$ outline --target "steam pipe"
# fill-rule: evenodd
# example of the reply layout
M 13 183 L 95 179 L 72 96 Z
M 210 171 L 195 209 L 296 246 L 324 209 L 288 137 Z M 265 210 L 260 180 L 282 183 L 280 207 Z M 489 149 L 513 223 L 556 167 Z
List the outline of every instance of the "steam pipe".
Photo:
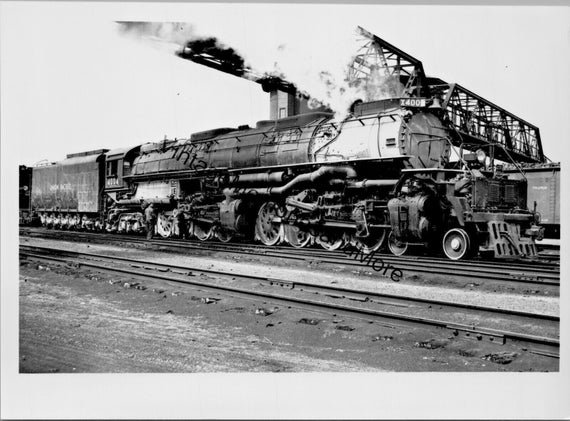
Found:
M 346 178 L 355 178 L 357 175 L 356 171 L 350 166 L 324 166 L 312 172 L 299 175 L 283 186 L 279 187 L 257 188 L 248 189 L 240 193 L 236 188 L 228 189 L 224 189 L 224 193 L 226 196 L 247 195 L 247 194 L 264 196 L 277 196 L 282 195 L 303 184 L 308 183 L 316 183 L 328 176 L 332 177 L 338 175 L 344 176 Z
M 172 203 L 171 199 L 167 198 L 151 198 L 149 199 L 125 199 L 116 201 L 115 204 L 120 205 L 139 205 L 144 202 L 151 204 L 158 204 L 167 205 Z
M 359 189 L 363 189 L 383 187 L 392 187 L 398 183 L 398 179 L 375 179 L 373 180 L 366 180 L 355 182 L 347 182 L 347 188 Z
M 114 203 L 117 205 L 139 205 L 141 204 L 141 200 L 139 199 L 122 199 L 124 200 L 119 200 Z
M 285 172 L 283 171 L 277 171 L 279 172 L 265 173 L 258 173 L 246 174 L 234 175 L 230 176 L 229 183 L 230 185 L 253 184 L 276 184 L 284 182 Z

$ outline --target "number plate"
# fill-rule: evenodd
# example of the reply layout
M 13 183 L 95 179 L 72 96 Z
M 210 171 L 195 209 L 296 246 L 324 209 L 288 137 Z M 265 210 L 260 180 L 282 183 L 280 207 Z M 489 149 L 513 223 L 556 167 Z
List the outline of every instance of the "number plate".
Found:
M 405 107 L 425 107 L 426 105 L 426 98 L 401 98 L 400 101 L 400 106 Z

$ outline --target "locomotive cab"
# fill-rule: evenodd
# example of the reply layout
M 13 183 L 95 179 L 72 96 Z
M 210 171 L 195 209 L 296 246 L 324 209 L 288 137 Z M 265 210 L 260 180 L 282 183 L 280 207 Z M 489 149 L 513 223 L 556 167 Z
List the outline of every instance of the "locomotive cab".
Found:
M 129 190 L 125 178 L 131 174 L 133 161 L 137 156 L 141 146 L 136 147 L 115 149 L 107 153 L 105 157 L 105 192 L 113 201 L 117 200 L 117 196 Z
M 120 206 L 116 207 L 120 200 L 129 196 L 132 192 L 132 186 L 127 180 L 131 174 L 134 160 L 139 154 L 141 146 L 136 147 L 122 148 L 109 151 L 106 155 L 105 166 L 105 181 L 104 196 L 106 197 L 105 206 L 107 212 L 112 207 L 112 211 L 108 212 L 105 223 L 105 230 L 112 232 L 138 232 L 142 229 L 143 221 L 141 209 L 130 210 Z

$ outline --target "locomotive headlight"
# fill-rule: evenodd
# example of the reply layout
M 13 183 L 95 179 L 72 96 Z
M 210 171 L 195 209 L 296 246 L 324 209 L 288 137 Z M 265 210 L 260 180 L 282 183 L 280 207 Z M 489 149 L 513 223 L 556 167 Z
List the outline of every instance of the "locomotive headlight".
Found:
M 482 150 L 480 149 L 476 151 L 476 153 L 477 159 L 480 164 L 484 165 L 486 161 L 487 156 L 485 152 Z

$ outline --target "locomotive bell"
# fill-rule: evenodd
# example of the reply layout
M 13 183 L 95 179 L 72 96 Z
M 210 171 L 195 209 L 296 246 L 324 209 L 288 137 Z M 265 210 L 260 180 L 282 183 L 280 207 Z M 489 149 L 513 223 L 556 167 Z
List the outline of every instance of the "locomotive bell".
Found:
M 441 109 L 442 107 L 439 97 L 438 99 L 437 97 L 433 99 L 432 104 L 427 108 L 430 109 Z

